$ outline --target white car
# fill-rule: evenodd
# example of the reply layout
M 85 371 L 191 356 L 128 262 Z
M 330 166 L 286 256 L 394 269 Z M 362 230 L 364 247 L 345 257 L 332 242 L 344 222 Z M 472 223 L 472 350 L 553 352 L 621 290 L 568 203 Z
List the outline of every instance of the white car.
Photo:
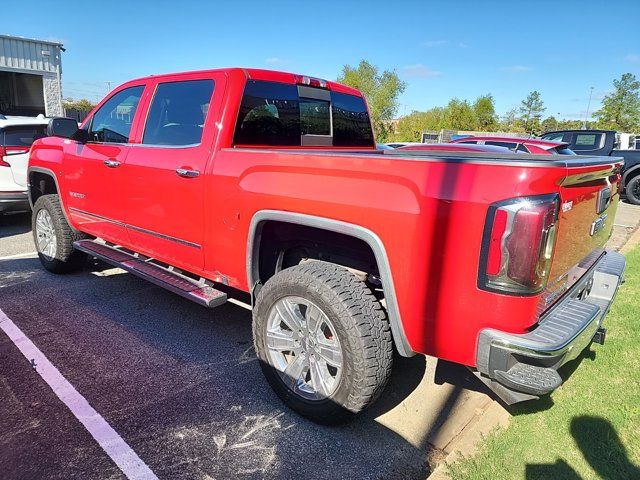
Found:
M 30 208 L 27 191 L 27 171 L 30 147 L 35 139 L 40 138 L 46 135 L 46 129 L 49 119 L 40 114 L 36 117 L 5 116 L 0 113 L 0 215 L 7 212 L 28 211 Z

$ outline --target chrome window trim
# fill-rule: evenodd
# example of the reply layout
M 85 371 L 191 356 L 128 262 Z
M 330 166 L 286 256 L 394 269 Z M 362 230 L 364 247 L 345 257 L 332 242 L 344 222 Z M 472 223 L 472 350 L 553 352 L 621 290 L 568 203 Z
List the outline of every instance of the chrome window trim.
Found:
M 337 220 L 297 213 L 275 210 L 260 210 L 255 213 L 251 220 L 247 243 L 247 279 L 249 288 L 252 296 L 259 278 L 259 270 L 258 259 L 260 240 L 263 224 L 267 221 L 278 221 L 323 229 L 351 236 L 364 241 L 372 248 L 380 273 L 392 334 L 397 350 L 402 356 L 409 357 L 415 354 L 407 341 L 401 319 L 389 261 L 382 240 L 372 231 L 364 227 Z

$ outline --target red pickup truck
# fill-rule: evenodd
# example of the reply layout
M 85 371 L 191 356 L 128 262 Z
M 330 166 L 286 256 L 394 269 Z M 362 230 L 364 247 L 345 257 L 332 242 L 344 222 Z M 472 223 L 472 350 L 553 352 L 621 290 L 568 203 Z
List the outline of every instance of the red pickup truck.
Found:
M 31 151 L 28 174 L 35 243 L 43 266 L 54 273 L 67 272 L 81 265 L 83 254 L 96 257 L 208 307 L 218 306 L 237 290 L 251 294 L 255 350 L 269 383 L 289 406 L 316 421 L 331 422 L 360 411 L 377 398 L 389 378 L 394 350 L 404 356 L 426 354 L 467 365 L 506 402 L 512 403 L 548 394 L 563 382 L 557 370 L 591 344 L 605 340 L 602 323 L 624 274 L 624 256 L 602 249 L 610 235 L 619 197 L 621 160 L 609 157 L 531 155 L 491 152 L 377 151 L 365 99 L 357 90 L 332 82 L 293 74 L 253 69 L 234 68 L 146 77 L 119 86 L 95 108 L 79 130 L 73 119 L 53 118 L 48 127 L 49 137 L 36 141 Z

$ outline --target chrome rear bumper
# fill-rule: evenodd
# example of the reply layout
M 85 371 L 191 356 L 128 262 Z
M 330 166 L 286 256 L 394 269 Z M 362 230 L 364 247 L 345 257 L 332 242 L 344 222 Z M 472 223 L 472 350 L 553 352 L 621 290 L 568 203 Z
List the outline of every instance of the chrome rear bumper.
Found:
M 551 392 L 562 383 L 556 369 L 579 355 L 592 341 L 597 333 L 599 339 L 604 339 L 604 332 L 601 328 L 604 317 L 608 312 L 623 278 L 626 263 L 624 255 L 608 250 L 553 308 L 542 317 L 537 327 L 526 334 L 512 334 L 493 329 L 484 329 L 479 333 L 477 355 L 477 369 L 482 380 L 507 401 L 501 393 L 521 401 Z

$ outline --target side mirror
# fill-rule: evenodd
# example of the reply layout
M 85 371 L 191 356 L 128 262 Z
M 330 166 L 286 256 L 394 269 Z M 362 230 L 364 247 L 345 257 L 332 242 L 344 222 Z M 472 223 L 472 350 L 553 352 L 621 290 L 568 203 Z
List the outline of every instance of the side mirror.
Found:
M 71 118 L 57 117 L 50 120 L 46 130 L 47 136 L 59 137 L 72 139 L 83 143 L 87 141 L 88 138 L 87 131 L 79 129 L 77 121 Z

